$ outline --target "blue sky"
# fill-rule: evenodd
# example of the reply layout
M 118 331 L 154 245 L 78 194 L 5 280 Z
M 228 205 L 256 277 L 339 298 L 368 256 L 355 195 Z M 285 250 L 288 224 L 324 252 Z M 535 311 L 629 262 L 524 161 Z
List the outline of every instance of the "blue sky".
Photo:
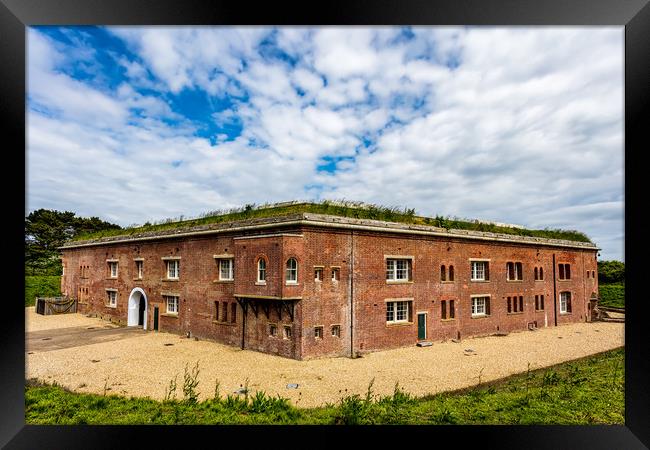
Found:
M 624 259 L 623 116 L 623 27 L 201 27 L 30 27 L 27 36 L 27 213 L 39 208 L 75 211 L 80 216 L 96 216 L 124 226 L 255 203 L 315 199 L 343 199 L 414 208 L 422 215 L 446 215 L 519 224 L 527 227 L 576 229 L 585 232 L 602 248 L 601 259 Z

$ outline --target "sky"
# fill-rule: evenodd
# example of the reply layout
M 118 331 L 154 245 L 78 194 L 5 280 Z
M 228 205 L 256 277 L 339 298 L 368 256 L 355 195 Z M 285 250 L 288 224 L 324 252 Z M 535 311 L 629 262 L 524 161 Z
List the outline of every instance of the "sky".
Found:
M 298 200 L 348 200 L 414 209 L 423 216 L 439 215 L 516 224 L 535 229 L 550 228 L 574 229 L 586 233 L 601 249 L 600 260 L 624 260 L 624 133 L 623 111 L 624 27 L 59 27 L 28 27 L 27 38 L 27 85 L 26 214 L 40 208 L 72 211 L 83 218 L 93 216 L 125 226 L 253 204 Z

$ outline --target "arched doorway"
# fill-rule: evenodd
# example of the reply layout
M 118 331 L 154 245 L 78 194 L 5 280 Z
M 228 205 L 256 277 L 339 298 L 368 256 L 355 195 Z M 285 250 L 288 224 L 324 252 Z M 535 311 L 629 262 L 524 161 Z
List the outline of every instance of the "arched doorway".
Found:
M 140 288 L 134 288 L 129 296 L 128 307 L 128 315 L 127 326 L 143 326 L 143 330 L 147 330 L 147 324 L 148 302 L 145 292 Z

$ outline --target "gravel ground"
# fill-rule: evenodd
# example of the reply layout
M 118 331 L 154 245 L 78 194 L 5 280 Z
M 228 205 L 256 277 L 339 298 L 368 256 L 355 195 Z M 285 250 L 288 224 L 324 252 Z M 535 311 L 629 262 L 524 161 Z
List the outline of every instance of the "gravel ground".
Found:
M 26 377 L 57 383 L 79 392 L 107 393 L 163 399 L 171 380 L 178 374 L 177 398 L 182 398 L 183 374 L 186 363 L 190 368 L 199 361 L 199 399 L 213 397 L 217 379 L 222 396 L 233 393 L 248 381 L 249 392 L 259 391 L 288 398 L 298 407 L 311 407 L 338 402 L 343 396 L 356 393 L 364 396 L 370 382 L 374 378 L 373 392 L 380 395 L 392 394 L 396 382 L 407 392 L 419 396 L 476 385 L 480 373 L 481 381 L 489 381 L 525 371 L 543 367 L 619 347 L 624 345 L 624 323 L 573 323 L 534 331 L 524 331 L 498 337 L 468 338 L 459 343 L 437 341 L 430 347 L 410 347 L 366 354 L 358 359 L 338 358 L 298 361 L 205 341 L 197 341 L 171 334 L 151 332 L 119 340 L 26 355 Z M 106 325 L 105 321 L 76 314 L 57 316 L 42 316 L 34 314 L 34 308 L 26 308 L 26 331 L 79 326 Z M 289 383 L 298 383 L 298 389 L 287 389 Z

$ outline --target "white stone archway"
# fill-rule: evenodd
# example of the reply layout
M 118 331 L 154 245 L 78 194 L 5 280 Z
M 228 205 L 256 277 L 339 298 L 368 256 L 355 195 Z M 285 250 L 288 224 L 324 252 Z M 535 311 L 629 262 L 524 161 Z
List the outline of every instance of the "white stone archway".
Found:
M 139 307 L 141 298 L 145 302 L 143 322 L 143 329 L 146 330 L 147 328 L 148 305 L 148 301 L 145 293 L 143 289 L 138 287 L 133 289 L 129 297 L 128 306 L 128 313 L 127 326 L 138 326 Z

